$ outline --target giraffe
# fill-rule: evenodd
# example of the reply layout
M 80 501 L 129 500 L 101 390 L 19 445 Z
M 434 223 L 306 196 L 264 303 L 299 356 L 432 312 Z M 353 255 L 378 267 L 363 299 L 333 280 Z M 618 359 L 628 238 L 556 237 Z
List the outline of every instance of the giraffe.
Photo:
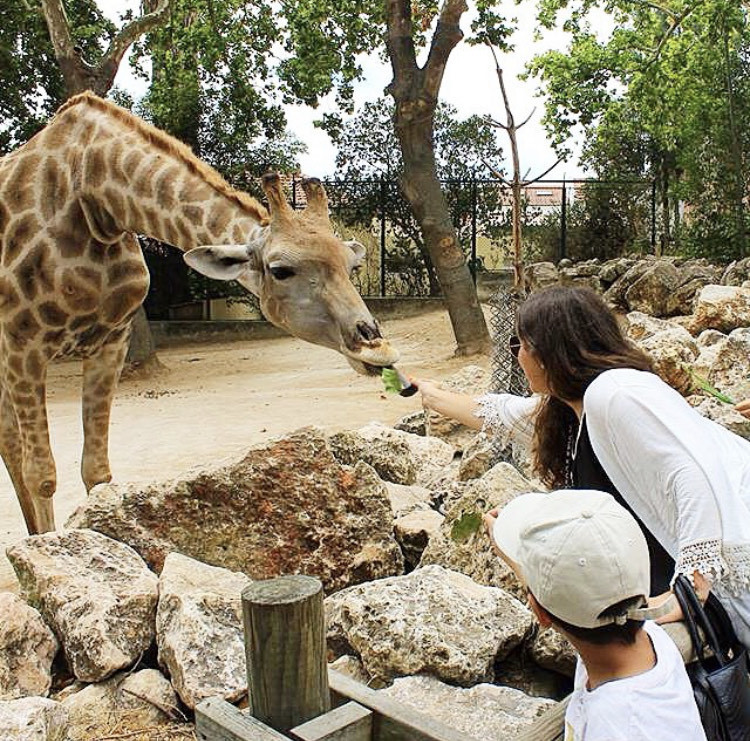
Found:
M 145 234 L 180 248 L 191 266 L 214 278 L 235 279 L 258 297 L 266 318 L 298 337 L 339 351 L 358 372 L 375 373 L 398 358 L 397 352 L 383 336 L 349 278 L 364 257 L 364 247 L 337 239 L 328 220 L 327 197 L 319 180 L 304 181 L 309 206 L 296 214 L 285 199 L 278 175 L 268 174 L 262 182 L 269 210 L 248 195 L 233 188 L 180 142 L 112 103 L 87 92 L 69 99 L 35 137 L 0 160 L 0 453 L 9 472 L 29 533 L 37 533 L 55 529 L 52 498 L 56 488 L 56 469 L 50 446 L 46 406 L 46 374 L 49 361 L 64 356 L 82 357 L 82 411 L 84 439 L 80 472 L 86 489 L 111 480 L 108 452 L 109 419 L 114 392 L 124 361 L 132 318 L 148 292 L 148 273 L 135 234 Z

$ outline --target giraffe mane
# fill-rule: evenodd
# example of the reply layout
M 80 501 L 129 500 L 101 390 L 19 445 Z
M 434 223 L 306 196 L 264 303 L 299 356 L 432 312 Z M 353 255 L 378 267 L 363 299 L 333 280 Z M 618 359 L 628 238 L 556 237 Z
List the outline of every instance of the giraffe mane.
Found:
M 86 105 L 108 114 L 135 131 L 155 147 L 177 158 L 194 174 L 199 176 L 216 191 L 233 201 L 256 218 L 263 225 L 269 224 L 269 215 L 267 209 L 252 196 L 231 186 L 215 169 L 198 158 L 187 145 L 128 111 L 113 103 L 99 97 L 90 91 L 86 91 L 70 98 L 60 106 L 54 116 L 58 117 L 73 106 Z

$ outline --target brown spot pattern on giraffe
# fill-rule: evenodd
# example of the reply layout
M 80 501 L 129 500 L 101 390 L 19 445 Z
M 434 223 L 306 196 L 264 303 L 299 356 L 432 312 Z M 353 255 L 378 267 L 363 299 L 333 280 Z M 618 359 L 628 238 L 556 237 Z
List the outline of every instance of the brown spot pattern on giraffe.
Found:
M 147 286 L 138 286 L 126 285 L 112 292 L 105 300 L 102 307 L 103 320 L 111 324 L 116 324 L 121 322 L 133 315 L 143 299 L 147 290 Z
M 40 303 L 38 309 L 39 315 L 43 323 L 51 327 L 60 327 L 65 326 L 68 320 L 68 314 L 61 309 L 58 305 L 50 301 Z
M 30 309 L 26 308 L 10 319 L 6 326 L 9 334 L 13 338 L 17 341 L 31 340 L 39 333 L 41 326 Z
M 26 213 L 23 216 L 12 221 L 6 233 L 4 247 L 2 257 L 2 264 L 8 266 L 14 262 L 21 252 L 41 229 L 38 221 L 36 217 L 33 213 Z
M 29 154 L 20 158 L 15 167 L 6 181 L 3 192 L 5 199 L 13 213 L 19 213 L 33 208 L 35 204 L 35 177 L 40 159 L 39 154 Z

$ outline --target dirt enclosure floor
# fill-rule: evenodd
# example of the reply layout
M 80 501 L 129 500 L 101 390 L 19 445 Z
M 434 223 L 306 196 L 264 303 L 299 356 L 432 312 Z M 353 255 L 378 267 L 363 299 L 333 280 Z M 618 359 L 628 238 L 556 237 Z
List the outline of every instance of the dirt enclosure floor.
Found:
M 355 429 L 375 420 L 390 425 L 406 414 L 421 409 L 419 394 L 409 398 L 384 393 L 380 378 L 358 376 L 340 355 L 293 338 L 283 338 L 185 346 L 161 350 L 158 355 L 167 370 L 151 379 L 124 379 L 114 400 L 110 430 L 110 459 L 115 483 L 147 484 L 181 477 L 240 457 L 248 447 L 307 425 L 317 425 L 328 430 Z M 87 497 L 79 474 L 82 440 L 80 396 L 81 375 L 79 362 L 62 361 L 49 368 L 48 406 L 53 454 L 57 463 L 58 485 L 54 501 L 58 528 Z M 419 316 L 383 322 L 383 332 L 401 352 L 400 368 L 413 376 L 442 380 L 469 363 L 488 368 L 489 360 L 485 356 L 454 358 L 455 343 L 447 313 L 441 310 Z M 0 591 L 18 591 L 15 575 L 5 555 L 5 548 L 26 535 L 22 515 L 5 468 L 0 464 Z

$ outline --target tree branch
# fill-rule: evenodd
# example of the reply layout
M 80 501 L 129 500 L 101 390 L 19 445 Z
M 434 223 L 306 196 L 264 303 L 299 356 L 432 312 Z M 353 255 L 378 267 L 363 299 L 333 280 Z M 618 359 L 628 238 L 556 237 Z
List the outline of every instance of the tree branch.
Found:
M 126 51 L 140 36 L 161 25 L 169 10 L 171 0 L 160 0 L 155 10 L 138 18 L 122 28 L 111 42 L 101 62 L 100 67 L 114 66 L 116 71 Z
M 412 17 L 410 0 L 386 0 L 387 36 L 386 43 L 393 72 L 393 80 L 388 88 L 408 83 L 409 74 L 416 66 L 416 53 L 412 33 Z
M 62 59 L 72 59 L 77 56 L 75 52 L 70 32 L 68 20 L 65 11 L 62 0 L 41 0 L 42 9 L 47 25 L 54 52 L 58 62 Z
M 424 80 L 425 92 L 433 98 L 438 97 L 443 75 L 449 56 L 454 48 L 463 38 L 463 33 L 460 28 L 459 24 L 462 14 L 469 9 L 465 0 L 444 0 L 435 32 L 433 36 L 427 61 L 424 68 L 425 75 Z
M 548 168 L 538 176 L 530 180 L 524 181 L 523 185 L 525 187 L 534 183 L 542 179 L 546 175 L 550 172 L 559 164 L 564 161 L 561 156 L 553 165 Z

